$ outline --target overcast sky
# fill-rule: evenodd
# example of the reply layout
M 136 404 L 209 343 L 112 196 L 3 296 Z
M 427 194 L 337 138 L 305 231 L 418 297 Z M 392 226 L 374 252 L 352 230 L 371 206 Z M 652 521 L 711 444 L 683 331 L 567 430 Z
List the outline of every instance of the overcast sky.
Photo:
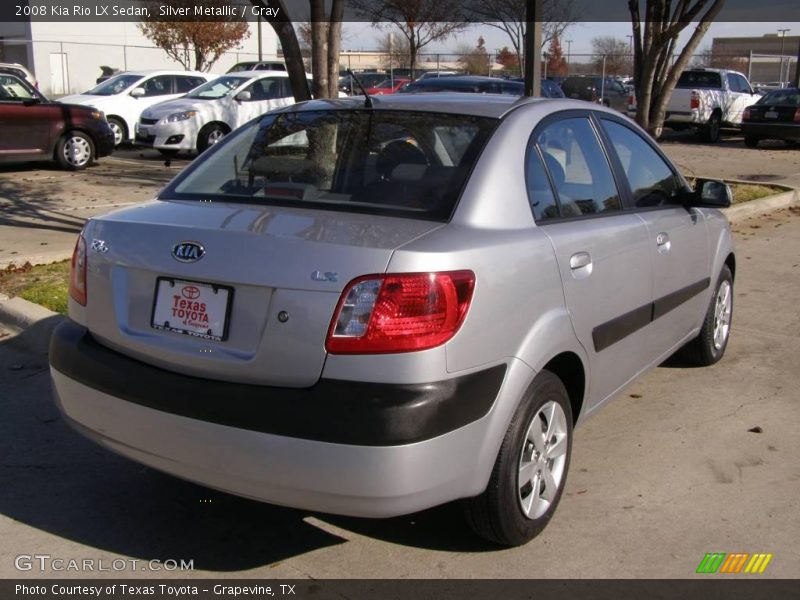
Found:
M 631 33 L 631 24 L 627 22 L 598 22 L 574 24 L 561 39 L 563 51 L 567 51 L 566 40 L 571 39 L 570 49 L 572 54 L 591 53 L 592 49 L 591 39 L 601 36 L 612 36 L 625 40 Z M 712 23 L 708 33 L 700 43 L 699 50 L 710 46 L 713 37 L 759 36 L 769 33 L 777 33 L 778 28 L 789 28 L 788 36 L 800 35 L 800 23 L 762 22 L 746 23 L 730 22 Z M 506 34 L 500 30 L 489 26 L 476 24 L 469 29 L 459 34 L 457 39 L 452 37 L 442 43 L 427 45 L 422 52 L 453 52 L 460 44 L 476 45 L 479 35 L 484 37 L 487 49 L 491 52 L 510 45 L 510 41 Z M 377 39 L 382 35 L 382 31 L 373 27 L 368 23 L 346 23 L 344 29 L 343 49 L 354 50 L 367 50 L 376 49 Z M 680 39 L 680 47 L 687 41 L 694 28 L 690 25 L 684 31 Z

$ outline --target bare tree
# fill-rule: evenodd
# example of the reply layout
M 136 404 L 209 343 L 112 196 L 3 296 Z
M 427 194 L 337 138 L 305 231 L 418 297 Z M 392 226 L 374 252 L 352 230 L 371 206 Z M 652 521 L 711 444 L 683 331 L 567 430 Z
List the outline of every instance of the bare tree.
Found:
M 247 23 L 242 21 L 220 22 L 211 22 L 186 19 L 175 21 L 161 21 L 156 18 L 147 18 L 137 25 L 141 32 L 172 59 L 179 63 L 187 70 L 208 71 L 224 52 L 236 47 L 250 35 Z M 187 0 L 173 0 L 170 4 L 174 7 L 192 7 Z M 223 0 L 209 0 L 209 4 L 225 5 Z
M 483 37 L 479 37 L 477 45 L 472 47 L 467 44 L 460 44 L 456 50 L 456 54 L 460 55 L 458 60 L 465 72 L 469 74 L 486 75 L 490 73 L 491 69 L 491 62 L 487 51 L 485 47 L 485 41 Z
M 393 32 L 386 32 L 377 40 L 377 50 L 386 58 L 381 61 L 384 68 L 399 67 L 407 68 L 410 64 L 410 51 L 408 41 L 404 36 L 395 36 Z
M 524 54 L 523 49 L 526 24 L 528 0 L 479 0 L 469 4 L 469 12 L 471 17 L 479 20 L 486 25 L 494 27 L 503 31 L 508 35 L 520 66 L 520 72 L 524 72 Z M 576 0 L 542 0 L 542 48 L 546 47 L 553 38 L 561 38 L 566 29 L 578 21 L 580 13 Z
M 622 74 L 629 75 L 632 69 L 632 57 L 630 47 L 625 39 L 616 38 L 612 36 L 593 37 L 592 42 L 593 53 L 597 56 L 595 63 L 596 68 L 601 68 L 604 61 L 606 74 L 615 76 Z
M 632 26 L 634 57 L 634 80 L 637 102 L 637 122 L 655 136 L 660 136 L 664 122 L 666 106 L 681 73 L 687 66 L 692 56 L 709 27 L 721 9 L 725 0 L 646 0 L 644 17 L 641 13 L 639 0 L 628 0 Z M 689 40 L 675 59 L 675 54 L 678 37 L 683 30 L 694 23 L 695 27 Z
M 407 40 L 409 52 L 411 75 L 413 79 L 418 54 L 422 48 L 433 42 L 444 40 L 452 34 L 470 26 L 462 16 L 462 0 L 351 0 L 350 5 L 370 20 L 377 27 L 396 27 Z

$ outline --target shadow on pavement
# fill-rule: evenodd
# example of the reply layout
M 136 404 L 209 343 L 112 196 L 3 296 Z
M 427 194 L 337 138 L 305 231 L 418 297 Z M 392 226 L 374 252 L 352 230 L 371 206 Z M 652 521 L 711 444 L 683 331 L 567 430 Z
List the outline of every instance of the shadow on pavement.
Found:
M 92 548 L 145 561 L 156 559 L 194 560 L 195 570 L 231 572 L 257 568 L 323 548 L 344 543 L 348 540 L 306 521 L 309 512 L 263 504 L 216 491 L 162 474 L 116 455 L 84 439 L 66 425 L 52 399 L 45 341 L 54 324 L 44 321 L 17 337 L 0 341 L 0 513 L 19 523 L 88 547 L 82 551 L 74 550 L 67 558 L 92 557 Z M 314 514 L 317 519 L 344 530 L 396 544 L 442 550 L 471 552 L 491 550 L 469 532 L 457 506 L 449 505 L 410 516 L 384 520 L 371 520 Z M 20 343 L 34 341 L 35 353 L 20 350 Z

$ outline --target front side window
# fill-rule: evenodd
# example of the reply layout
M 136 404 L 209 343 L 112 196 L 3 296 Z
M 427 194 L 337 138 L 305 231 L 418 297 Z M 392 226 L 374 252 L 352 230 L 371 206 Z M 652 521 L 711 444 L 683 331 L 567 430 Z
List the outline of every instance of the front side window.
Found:
M 182 199 L 208 199 L 384 214 L 404 214 L 411 217 L 444 220 L 449 218 L 478 156 L 497 123 L 495 119 L 434 113 L 366 110 L 285 112 L 266 116 L 259 121 L 242 128 L 196 168 L 189 170 L 164 191 L 164 196 Z
M 621 210 L 620 199 L 611 170 L 596 134 L 588 118 L 568 118 L 549 124 L 536 134 L 536 141 L 556 190 L 562 218 L 611 213 Z
M 0 100 L 7 101 L 19 101 L 30 100 L 41 97 L 28 84 L 21 79 L 8 75 L 4 75 L 0 74 Z
M 239 76 L 221 76 L 198 87 L 186 96 L 187 98 L 212 100 L 222 98 L 226 96 L 234 90 L 246 83 L 251 78 Z
M 105 81 L 85 93 L 89 95 L 109 96 L 119 94 L 141 79 L 141 75 L 125 74 L 120 74 Z
M 186 93 L 199 86 L 205 83 L 204 79 L 198 77 L 182 76 L 177 76 L 175 79 L 176 93 Z
M 634 206 L 638 208 L 656 207 L 681 203 L 680 193 L 681 187 L 678 178 L 670 167 L 642 137 L 629 128 L 614 121 L 602 119 L 602 123 L 612 143 L 629 183 L 633 198 Z
M 172 94 L 172 84 L 173 76 L 168 75 L 152 77 L 141 84 L 145 91 L 145 97 L 152 97 Z

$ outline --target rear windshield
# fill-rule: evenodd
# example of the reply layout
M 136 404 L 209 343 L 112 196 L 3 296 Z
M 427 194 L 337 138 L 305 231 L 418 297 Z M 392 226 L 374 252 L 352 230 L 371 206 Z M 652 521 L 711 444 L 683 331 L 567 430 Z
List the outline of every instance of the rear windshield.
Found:
M 495 119 L 434 113 L 372 110 L 287 112 L 268 115 L 243 127 L 214 150 L 207 158 L 188 170 L 164 191 L 161 197 L 204 201 L 226 201 L 396 215 L 437 220 L 448 220 L 474 164 L 497 123 Z
M 770 92 L 757 101 L 757 104 L 765 104 L 787 106 L 792 106 L 796 107 L 800 106 L 800 91 L 796 90 L 782 90 Z
M 720 74 L 716 72 L 698 71 L 687 71 L 682 73 L 676 85 L 677 88 L 689 88 L 712 89 L 722 89 L 722 82 Z

